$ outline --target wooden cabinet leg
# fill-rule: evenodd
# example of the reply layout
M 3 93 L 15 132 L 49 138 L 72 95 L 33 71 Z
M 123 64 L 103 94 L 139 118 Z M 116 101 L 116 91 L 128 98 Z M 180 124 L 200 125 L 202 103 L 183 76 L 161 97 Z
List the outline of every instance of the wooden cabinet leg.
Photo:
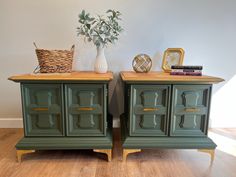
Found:
M 20 162 L 21 162 L 22 156 L 22 155 L 30 153 L 34 153 L 36 151 L 34 150 L 16 150 L 17 161 Z
M 123 149 L 123 161 L 126 161 L 128 154 L 132 153 L 141 152 L 141 149 Z
M 112 159 L 112 149 L 93 149 L 94 152 L 103 153 L 107 155 L 108 161 L 109 163 Z
M 215 154 L 215 149 L 198 149 L 199 152 L 202 152 L 210 154 L 211 158 L 211 165 L 213 163 Z

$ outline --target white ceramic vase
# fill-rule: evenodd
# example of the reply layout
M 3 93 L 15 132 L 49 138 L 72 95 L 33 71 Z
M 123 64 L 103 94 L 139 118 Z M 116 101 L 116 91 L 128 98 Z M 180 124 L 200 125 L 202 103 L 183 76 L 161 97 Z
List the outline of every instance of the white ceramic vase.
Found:
M 95 64 L 94 69 L 96 73 L 106 73 L 108 69 L 108 66 L 104 52 L 104 47 L 97 47 L 97 54 Z

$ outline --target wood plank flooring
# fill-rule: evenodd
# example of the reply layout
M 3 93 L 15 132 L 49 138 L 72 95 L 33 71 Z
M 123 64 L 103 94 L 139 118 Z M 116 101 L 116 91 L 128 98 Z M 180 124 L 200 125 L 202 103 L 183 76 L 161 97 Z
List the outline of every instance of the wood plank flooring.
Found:
M 114 147 L 113 160 L 109 163 L 105 160 L 106 156 L 102 154 L 92 152 L 92 150 L 72 150 L 39 151 L 32 154 L 28 154 L 23 157 L 22 163 L 16 163 L 15 150 L 14 146 L 19 139 L 23 136 L 23 129 L 0 129 L 0 177 L 82 177 L 236 177 L 236 156 L 230 151 L 222 151 L 225 142 L 221 138 L 226 138 L 228 142 L 232 142 L 231 150 L 236 150 L 236 129 L 212 129 L 209 135 L 216 139 L 215 140 L 221 149 L 216 149 L 215 160 L 212 166 L 210 166 L 210 156 L 204 153 L 198 152 L 195 150 L 166 150 L 162 149 L 148 150 L 143 150 L 142 152 L 129 155 L 126 162 L 121 162 L 121 147 L 120 142 L 119 129 L 114 129 Z M 218 135 L 221 137 L 217 140 Z

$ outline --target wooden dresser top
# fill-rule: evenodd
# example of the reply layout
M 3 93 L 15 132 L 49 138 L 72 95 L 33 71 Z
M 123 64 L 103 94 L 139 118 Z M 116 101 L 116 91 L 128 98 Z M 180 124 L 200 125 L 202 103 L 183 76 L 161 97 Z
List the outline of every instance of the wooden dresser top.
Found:
M 209 84 L 218 83 L 224 81 L 224 79 L 217 77 L 202 75 L 204 76 L 185 76 L 175 75 L 171 75 L 168 73 L 161 72 L 155 71 L 147 73 L 138 73 L 131 71 L 122 71 L 120 74 L 123 81 L 130 82 L 154 82 L 152 81 L 159 82 L 171 82 L 188 83 L 192 83 L 196 82 L 197 83 L 204 83 Z
M 99 74 L 92 71 L 80 71 L 82 72 L 63 73 L 49 73 L 29 74 L 25 74 L 12 76 L 7 79 L 17 82 L 28 81 L 109 81 L 113 79 L 113 74 L 112 72 L 108 72 L 103 74 Z

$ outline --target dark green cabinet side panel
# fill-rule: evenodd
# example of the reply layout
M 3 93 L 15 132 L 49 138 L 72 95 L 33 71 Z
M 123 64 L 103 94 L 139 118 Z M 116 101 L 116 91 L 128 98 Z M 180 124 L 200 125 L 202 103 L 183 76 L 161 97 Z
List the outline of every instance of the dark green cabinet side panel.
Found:
M 21 86 L 23 105 L 23 112 L 25 131 L 25 136 L 64 136 L 64 128 L 63 107 L 62 84 L 22 84 Z
M 211 85 L 173 85 L 172 101 L 171 122 L 170 136 L 206 136 L 207 134 L 209 114 L 209 109 L 211 90 Z
M 106 116 L 106 96 L 105 91 L 106 93 L 106 84 L 65 84 L 66 110 L 66 120 L 67 136 L 106 136 L 106 123 L 107 125 Z
M 130 109 L 130 136 L 167 136 L 168 122 L 169 95 L 170 89 L 170 85 L 131 85 Z

